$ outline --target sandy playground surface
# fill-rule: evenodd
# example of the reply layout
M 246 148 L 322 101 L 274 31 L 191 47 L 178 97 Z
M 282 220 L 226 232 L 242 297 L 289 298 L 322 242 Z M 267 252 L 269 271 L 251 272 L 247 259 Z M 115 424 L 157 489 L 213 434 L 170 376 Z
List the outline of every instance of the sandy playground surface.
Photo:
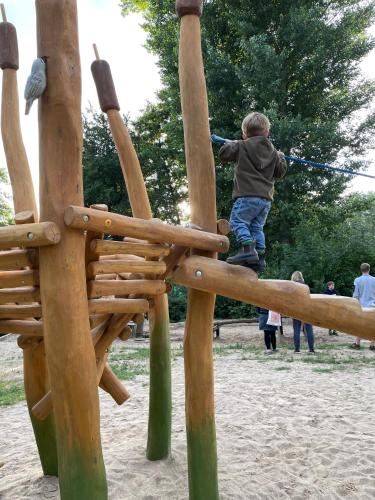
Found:
M 375 499 L 375 432 L 374 428 L 375 388 L 375 354 L 368 350 L 366 341 L 360 353 L 347 347 L 352 338 L 347 336 L 329 337 L 326 330 L 316 329 L 317 356 L 303 354 L 297 357 L 292 354 L 290 323 L 284 328 L 285 334 L 280 343 L 280 352 L 270 356 L 263 355 L 262 338 L 255 325 L 235 325 L 222 328 L 221 339 L 215 341 L 215 382 L 219 483 L 221 499 Z M 188 498 L 184 401 L 183 359 L 181 355 L 183 324 L 172 326 L 173 364 L 173 411 L 172 456 L 168 461 L 148 462 L 145 457 L 147 426 L 148 392 L 147 360 L 148 340 L 116 343 L 112 356 L 112 365 L 126 370 L 132 379 L 124 382 L 133 397 L 120 408 L 101 390 L 102 441 L 111 500 L 144 499 L 184 499 Z M 0 499 L 7 500 L 59 498 L 57 479 L 42 476 L 25 401 L 0 408 L 1 423 L 0 440 Z M 1 358 L 0 381 L 16 381 L 22 380 L 22 358 L 13 336 L 0 339 Z

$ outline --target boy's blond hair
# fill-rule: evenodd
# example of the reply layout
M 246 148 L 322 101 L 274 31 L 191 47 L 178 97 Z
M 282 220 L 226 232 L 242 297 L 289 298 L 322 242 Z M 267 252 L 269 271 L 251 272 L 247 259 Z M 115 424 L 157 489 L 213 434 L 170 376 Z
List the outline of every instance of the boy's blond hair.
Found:
M 242 131 L 245 137 L 250 138 L 248 137 L 263 135 L 268 135 L 270 128 L 270 123 L 268 119 L 264 114 L 257 112 L 252 112 L 245 117 L 242 123 Z
M 291 277 L 292 282 L 293 281 L 298 281 L 296 282 L 303 281 L 304 281 L 303 277 L 302 272 L 298 271 L 294 271 Z
M 370 272 L 370 265 L 367 263 L 362 263 L 360 267 L 361 272 Z

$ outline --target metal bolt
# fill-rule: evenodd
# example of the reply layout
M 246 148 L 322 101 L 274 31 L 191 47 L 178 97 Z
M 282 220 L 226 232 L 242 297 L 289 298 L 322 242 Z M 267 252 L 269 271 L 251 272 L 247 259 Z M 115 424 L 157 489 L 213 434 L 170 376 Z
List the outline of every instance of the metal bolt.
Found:
M 89 220 L 89 216 L 87 215 L 83 215 L 83 220 L 86 224 Z
M 203 272 L 199 270 L 198 269 L 195 273 L 195 276 L 198 278 L 202 278 L 203 276 Z
M 34 234 L 32 232 L 28 232 L 30 233 L 27 233 L 27 239 L 29 240 L 33 240 L 34 238 Z

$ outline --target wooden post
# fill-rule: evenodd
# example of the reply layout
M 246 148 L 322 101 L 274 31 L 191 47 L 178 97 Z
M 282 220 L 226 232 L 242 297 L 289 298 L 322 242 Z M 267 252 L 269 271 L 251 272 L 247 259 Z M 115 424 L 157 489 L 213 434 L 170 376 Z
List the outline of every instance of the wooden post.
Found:
M 150 330 L 150 387 L 149 410 L 147 456 L 151 461 L 166 458 L 170 455 L 171 431 L 171 372 L 168 301 L 167 296 L 155 296 L 155 305 L 153 309 L 154 321 Z M 130 203 L 134 217 L 146 219 L 152 219 L 152 213 L 140 165 L 127 128 L 119 112 L 119 107 L 109 65 L 105 61 L 97 60 L 92 63 L 92 70 L 97 89 L 102 110 L 107 113 L 108 119 L 119 156 L 122 170 L 128 193 Z M 143 238 L 148 234 L 142 234 Z
M 95 356 L 90 334 L 85 271 L 85 243 L 83 233 L 64 227 L 63 210 L 70 204 L 83 205 L 81 160 L 82 150 L 81 97 L 81 80 L 78 42 L 77 9 L 76 0 L 36 0 L 37 20 L 38 55 L 47 58 L 48 85 L 39 103 L 40 170 L 40 197 L 41 219 L 55 222 L 61 230 L 61 242 L 53 247 L 43 247 L 40 251 L 40 273 L 45 343 L 51 384 L 57 441 L 60 491 L 62 500 L 103 500 L 107 498 L 107 487 L 100 440 L 99 409 Z
M 188 449 L 189 493 L 192 500 L 215 500 L 219 498 L 218 492 L 213 372 L 212 335 L 215 294 L 189 289 L 187 316 L 185 332 L 184 347 L 186 397 L 186 418 Z M 201 47 L 200 18 L 203 0 L 177 0 L 176 5 L 177 14 L 181 18 L 179 60 L 180 89 L 184 128 L 184 137 L 192 223 L 197 225 L 206 231 L 216 233 L 216 192 L 214 162 L 210 140 L 207 97 Z M 213 257 L 212 253 L 207 255 Z

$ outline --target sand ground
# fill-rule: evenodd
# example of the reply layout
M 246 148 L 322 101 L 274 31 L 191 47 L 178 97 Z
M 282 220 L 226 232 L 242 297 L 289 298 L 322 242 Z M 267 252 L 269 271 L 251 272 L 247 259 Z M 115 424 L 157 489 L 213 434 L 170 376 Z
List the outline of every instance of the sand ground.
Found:
M 291 348 L 291 326 L 286 326 L 279 353 L 269 356 L 263 355 L 262 338 L 255 325 L 234 325 L 221 329 L 221 339 L 215 341 L 215 388 L 219 483 L 221 499 L 375 499 L 375 435 L 373 414 L 375 405 L 375 354 L 367 349 L 367 342 L 359 353 L 346 347 L 352 338 L 346 336 L 328 337 L 326 330 L 316 329 L 318 355 L 314 357 L 305 355 L 293 356 Z M 181 350 L 184 326 L 179 324 L 172 327 L 172 343 L 175 353 L 173 361 L 173 412 L 172 457 L 163 462 L 148 462 L 145 457 L 147 431 L 148 377 L 145 373 L 125 382 L 132 398 L 119 408 L 106 393 L 100 392 L 103 448 L 111 500 L 144 499 L 184 499 L 188 498 L 185 424 L 184 417 L 184 377 Z M 4 500 L 59 498 L 57 479 L 43 478 L 25 402 L 0 407 L 1 426 L 0 435 L 0 498 Z M 0 380 L 22 380 L 22 357 L 14 339 L 9 336 L 0 340 L 1 357 Z M 114 356 L 148 346 L 148 340 L 115 343 Z M 147 359 L 139 362 L 147 371 Z

